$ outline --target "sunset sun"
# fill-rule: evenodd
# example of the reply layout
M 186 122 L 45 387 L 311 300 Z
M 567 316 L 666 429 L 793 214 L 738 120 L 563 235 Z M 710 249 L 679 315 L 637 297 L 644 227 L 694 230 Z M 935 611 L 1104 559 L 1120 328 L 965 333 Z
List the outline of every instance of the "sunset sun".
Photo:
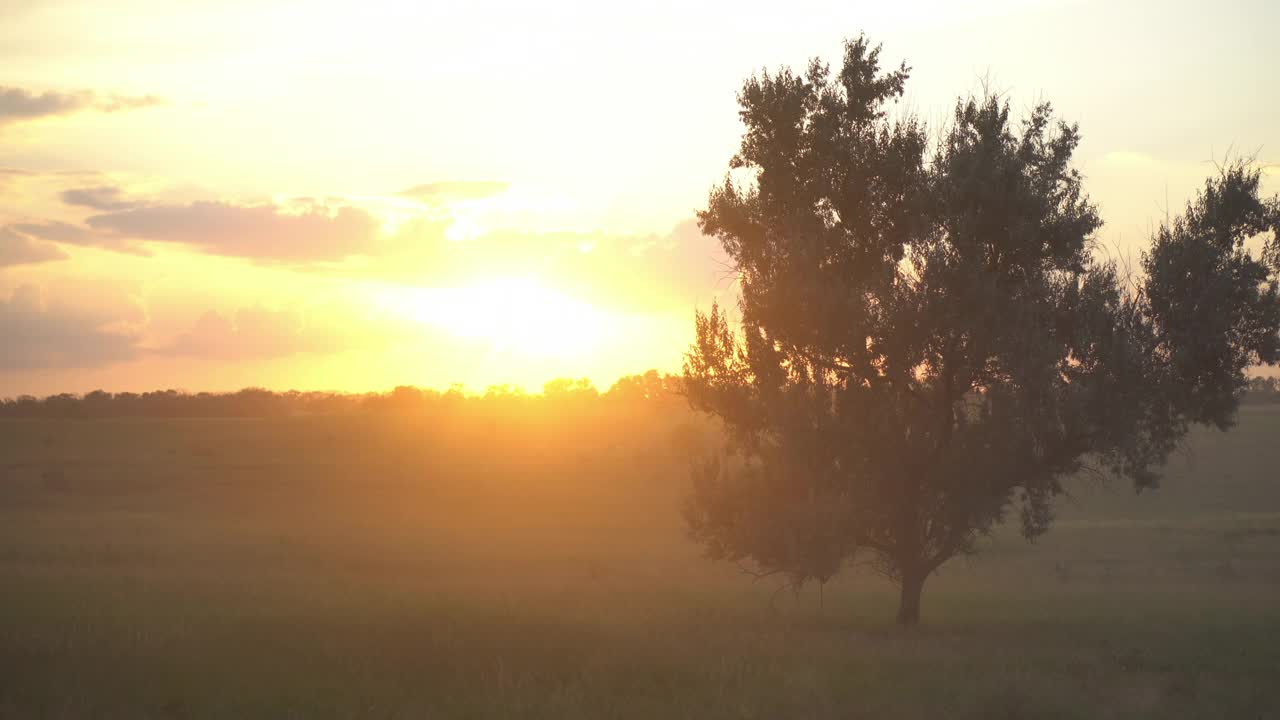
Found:
M 1063 102 L 1064 118 L 1085 128 L 1077 157 L 1104 218 L 1099 241 L 1131 255 L 1152 225 L 1197 188 L 1215 148 L 1263 148 L 1266 187 L 1275 187 L 1276 93 L 1255 92 L 1248 75 L 1196 64 L 1174 83 L 1160 43 L 1199 44 L 1222 62 L 1253 47 L 1248 40 L 1205 39 L 1168 15 L 1157 33 L 1128 33 L 1149 17 L 1129 3 L 1093 23 L 1074 0 L 966 4 L 924 0 L 905 6 L 811 2 L 793 17 L 731 11 L 727 5 L 613 7 L 589 2 L 455 4 L 377 0 L 364 4 L 124 0 L 119 4 L 18 0 L 0 5 L 0 298 L 17 327 L 40 328 L 0 373 L 0 394 L 178 387 L 232 390 L 243 384 L 353 391 L 407 384 L 439 388 L 461 383 L 474 392 L 512 382 L 535 388 L 563 374 L 608 386 L 629 372 L 679 370 L 692 335 L 692 312 L 718 301 L 732 305 L 737 287 L 719 240 L 701 234 L 695 216 L 741 132 L 735 89 L 750 70 L 787 64 L 802 72 L 810 57 L 862 27 L 918 68 L 890 115 L 918 112 L 936 138 L 948 122 L 944 108 L 990 70 L 990 86 L 1023 104 L 1042 94 Z M 1062 64 L 1078 37 L 1125 49 L 1136 74 L 1156 83 L 1137 94 L 1119 82 L 1099 54 Z M 1032 53 L 1012 29 L 1046 20 L 1062 27 Z M 1135 132 L 1128 117 L 1175 117 L 1176 122 Z M 1202 103 L 1178 101 L 1187 86 L 1209 88 Z
M 575 720 L 940 718 L 1280 718 L 1280 90 L 1280 0 L 716 0 L 613 3 L 596 0 L 0 0 L 0 718 Z
M 459 287 L 392 291 L 385 300 L 390 306 L 404 308 L 410 317 L 424 325 L 443 329 L 459 338 L 485 342 L 494 352 L 506 355 L 514 362 L 543 358 L 587 358 L 608 339 L 611 322 L 607 314 L 580 300 L 548 287 L 533 276 L 497 278 Z

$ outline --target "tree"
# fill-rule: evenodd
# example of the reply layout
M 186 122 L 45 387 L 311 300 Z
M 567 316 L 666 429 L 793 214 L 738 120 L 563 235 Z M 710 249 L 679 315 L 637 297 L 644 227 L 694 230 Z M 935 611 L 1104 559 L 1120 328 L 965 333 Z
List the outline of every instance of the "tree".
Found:
M 653 368 L 640 375 L 621 376 L 607 391 L 606 396 L 611 399 L 626 403 L 659 402 L 680 397 L 680 378 L 669 374 L 663 375 Z
M 590 379 L 584 377 L 576 380 L 568 378 L 557 378 L 544 383 L 543 390 L 544 396 L 550 399 L 564 400 L 581 399 L 594 399 L 599 394 Z
M 1048 530 L 1065 477 L 1084 471 L 1125 478 L 1140 489 L 1157 486 L 1159 469 L 1192 424 L 1231 426 L 1248 365 L 1277 362 L 1280 313 L 1276 279 L 1280 201 L 1259 199 L 1259 172 L 1243 162 L 1224 167 L 1178 219 L 1160 228 L 1135 274 L 1099 253 L 1095 234 L 1102 223 L 1071 161 L 1080 138 L 1077 127 L 1055 120 L 1049 104 L 1037 105 L 1020 123 L 1011 119 L 1008 103 L 992 95 L 958 100 L 950 123 L 931 141 L 928 128 L 909 114 L 888 112 L 903 94 L 909 68 L 881 72 L 878 48 L 862 37 L 846 43 L 839 73 L 815 59 L 802 76 L 785 69 L 747 79 L 738 97 L 745 129 L 739 151 L 699 217 L 702 230 L 720 240 L 740 280 L 739 321 L 717 306 L 696 315 L 696 339 L 684 361 L 686 392 L 693 406 L 718 416 L 729 432 L 726 451 L 698 467 L 685 513 L 690 532 L 711 557 L 733 561 L 755 574 L 783 574 L 793 585 L 826 580 L 857 556 L 900 585 L 899 624 L 918 623 L 923 582 L 947 560 L 974 551 L 977 539 L 1014 514 L 1028 540 Z M 1244 242 L 1264 234 L 1265 253 L 1251 255 Z

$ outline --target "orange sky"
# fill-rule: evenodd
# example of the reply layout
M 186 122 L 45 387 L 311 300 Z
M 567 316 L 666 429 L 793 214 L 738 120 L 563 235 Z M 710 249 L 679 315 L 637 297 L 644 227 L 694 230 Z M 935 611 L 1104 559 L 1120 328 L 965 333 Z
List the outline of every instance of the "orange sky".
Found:
M 1175 211 L 1227 153 L 1257 154 L 1263 163 L 1280 161 L 1280 96 L 1256 82 L 1280 63 L 1274 37 L 1280 13 L 1271 2 L 1013 2 L 646 3 L 619 10 L 602 3 L 477 3 L 124 0 L 108 3 L 7 0 L 0 13 L 0 395 L 107 390 L 275 388 L 373 390 L 400 384 L 539 387 L 552 376 L 587 376 L 604 388 L 623 373 L 676 369 L 692 331 L 692 308 L 733 296 L 718 249 L 691 221 L 738 143 L 735 89 L 760 66 L 802 65 L 811 54 L 837 57 L 842 38 L 865 31 L 913 68 L 906 105 L 940 123 L 957 94 L 978 90 L 984 77 L 1020 108 L 1047 98 L 1085 133 L 1078 161 L 1106 222 L 1103 241 L 1131 253 L 1171 205 Z M 1269 168 L 1268 191 L 1280 190 L 1280 172 Z

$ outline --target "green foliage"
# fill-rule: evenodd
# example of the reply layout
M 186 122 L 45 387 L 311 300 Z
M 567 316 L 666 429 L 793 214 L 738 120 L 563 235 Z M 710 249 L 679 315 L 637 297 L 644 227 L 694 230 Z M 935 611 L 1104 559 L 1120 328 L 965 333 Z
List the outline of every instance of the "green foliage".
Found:
M 1275 274 L 1280 262 L 1280 197 L 1265 201 L 1259 198 L 1260 170 L 1238 163 L 1225 168 L 1219 177 L 1211 180 L 1174 223 L 1160 227 L 1143 262 L 1150 313 L 1158 341 L 1155 351 L 1163 357 L 1175 383 L 1176 402 L 1190 420 L 1226 428 L 1232 424 L 1238 393 L 1247 386 L 1243 370 L 1256 363 L 1275 363 L 1280 357 L 1280 343 L 1275 320 L 1280 304 Z M 1259 236 L 1265 237 L 1262 257 L 1257 257 L 1245 247 L 1245 242 Z
M 955 555 L 967 553 L 1015 508 L 1027 539 L 1047 530 L 1064 477 L 1083 470 L 1128 478 L 1139 488 L 1157 485 L 1158 470 L 1192 424 L 1230 425 L 1249 365 L 1277 361 L 1280 317 L 1276 280 L 1280 201 L 1258 199 L 1258 172 L 1238 163 L 1211 180 L 1183 217 L 1157 233 L 1137 280 L 1094 251 L 1100 219 L 1071 160 L 1081 135 L 1043 103 L 1015 122 L 1007 102 L 993 96 L 962 99 L 935 144 L 920 120 L 889 109 L 903 93 L 908 68 L 881 73 L 878 50 L 860 37 L 847 43 L 840 72 L 815 59 L 802 77 L 786 69 L 748 79 L 739 95 L 744 134 L 730 171 L 750 176 L 744 184 L 729 177 L 711 192 L 700 227 L 720 240 L 740 279 L 740 333 L 717 305 L 696 318 L 696 340 L 685 360 L 685 384 L 692 404 L 723 419 L 730 433 L 729 458 L 700 467 L 686 516 L 691 532 L 715 557 L 753 563 L 756 571 L 825 582 L 847 558 L 861 553 L 904 588 L 902 622 L 915 622 L 922 580 Z M 1269 233 L 1260 258 L 1245 249 L 1247 239 Z

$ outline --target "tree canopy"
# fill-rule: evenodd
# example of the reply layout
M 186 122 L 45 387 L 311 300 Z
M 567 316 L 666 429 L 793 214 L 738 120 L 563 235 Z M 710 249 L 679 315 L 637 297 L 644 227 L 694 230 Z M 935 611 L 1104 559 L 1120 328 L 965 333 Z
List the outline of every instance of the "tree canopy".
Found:
M 898 622 L 915 624 L 924 580 L 950 558 L 975 550 L 975 541 L 1014 513 L 1028 539 L 1046 531 L 1066 476 L 1088 470 L 1153 488 L 1163 463 L 1193 423 L 1229 428 L 1250 366 L 1280 359 L 1280 299 L 1277 295 L 1280 201 L 1259 198 L 1260 172 L 1243 162 L 1224 167 L 1176 219 L 1161 226 L 1135 269 L 1118 264 L 1097 246 L 1101 220 L 1072 161 L 1081 136 L 1077 127 L 1058 120 L 1047 102 L 1015 120 L 1008 102 L 993 94 L 959 99 L 946 127 L 932 128 L 896 107 L 910 74 L 905 64 L 883 71 L 879 49 L 862 37 L 847 42 L 839 69 L 814 59 L 802 75 L 786 68 L 747 79 L 738 96 L 744 130 L 740 148 L 699 216 L 702 231 L 719 239 L 735 268 L 740 290 L 737 319 L 718 305 L 696 316 L 696 337 L 683 366 L 690 403 L 721 418 L 731 433 L 727 451 L 699 466 L 686 515 L 691 534 L 715 558 L 737 562 L 757 573 L 783 573 L 794 583 L 825 582 L 858 554 L 903 588 Z

